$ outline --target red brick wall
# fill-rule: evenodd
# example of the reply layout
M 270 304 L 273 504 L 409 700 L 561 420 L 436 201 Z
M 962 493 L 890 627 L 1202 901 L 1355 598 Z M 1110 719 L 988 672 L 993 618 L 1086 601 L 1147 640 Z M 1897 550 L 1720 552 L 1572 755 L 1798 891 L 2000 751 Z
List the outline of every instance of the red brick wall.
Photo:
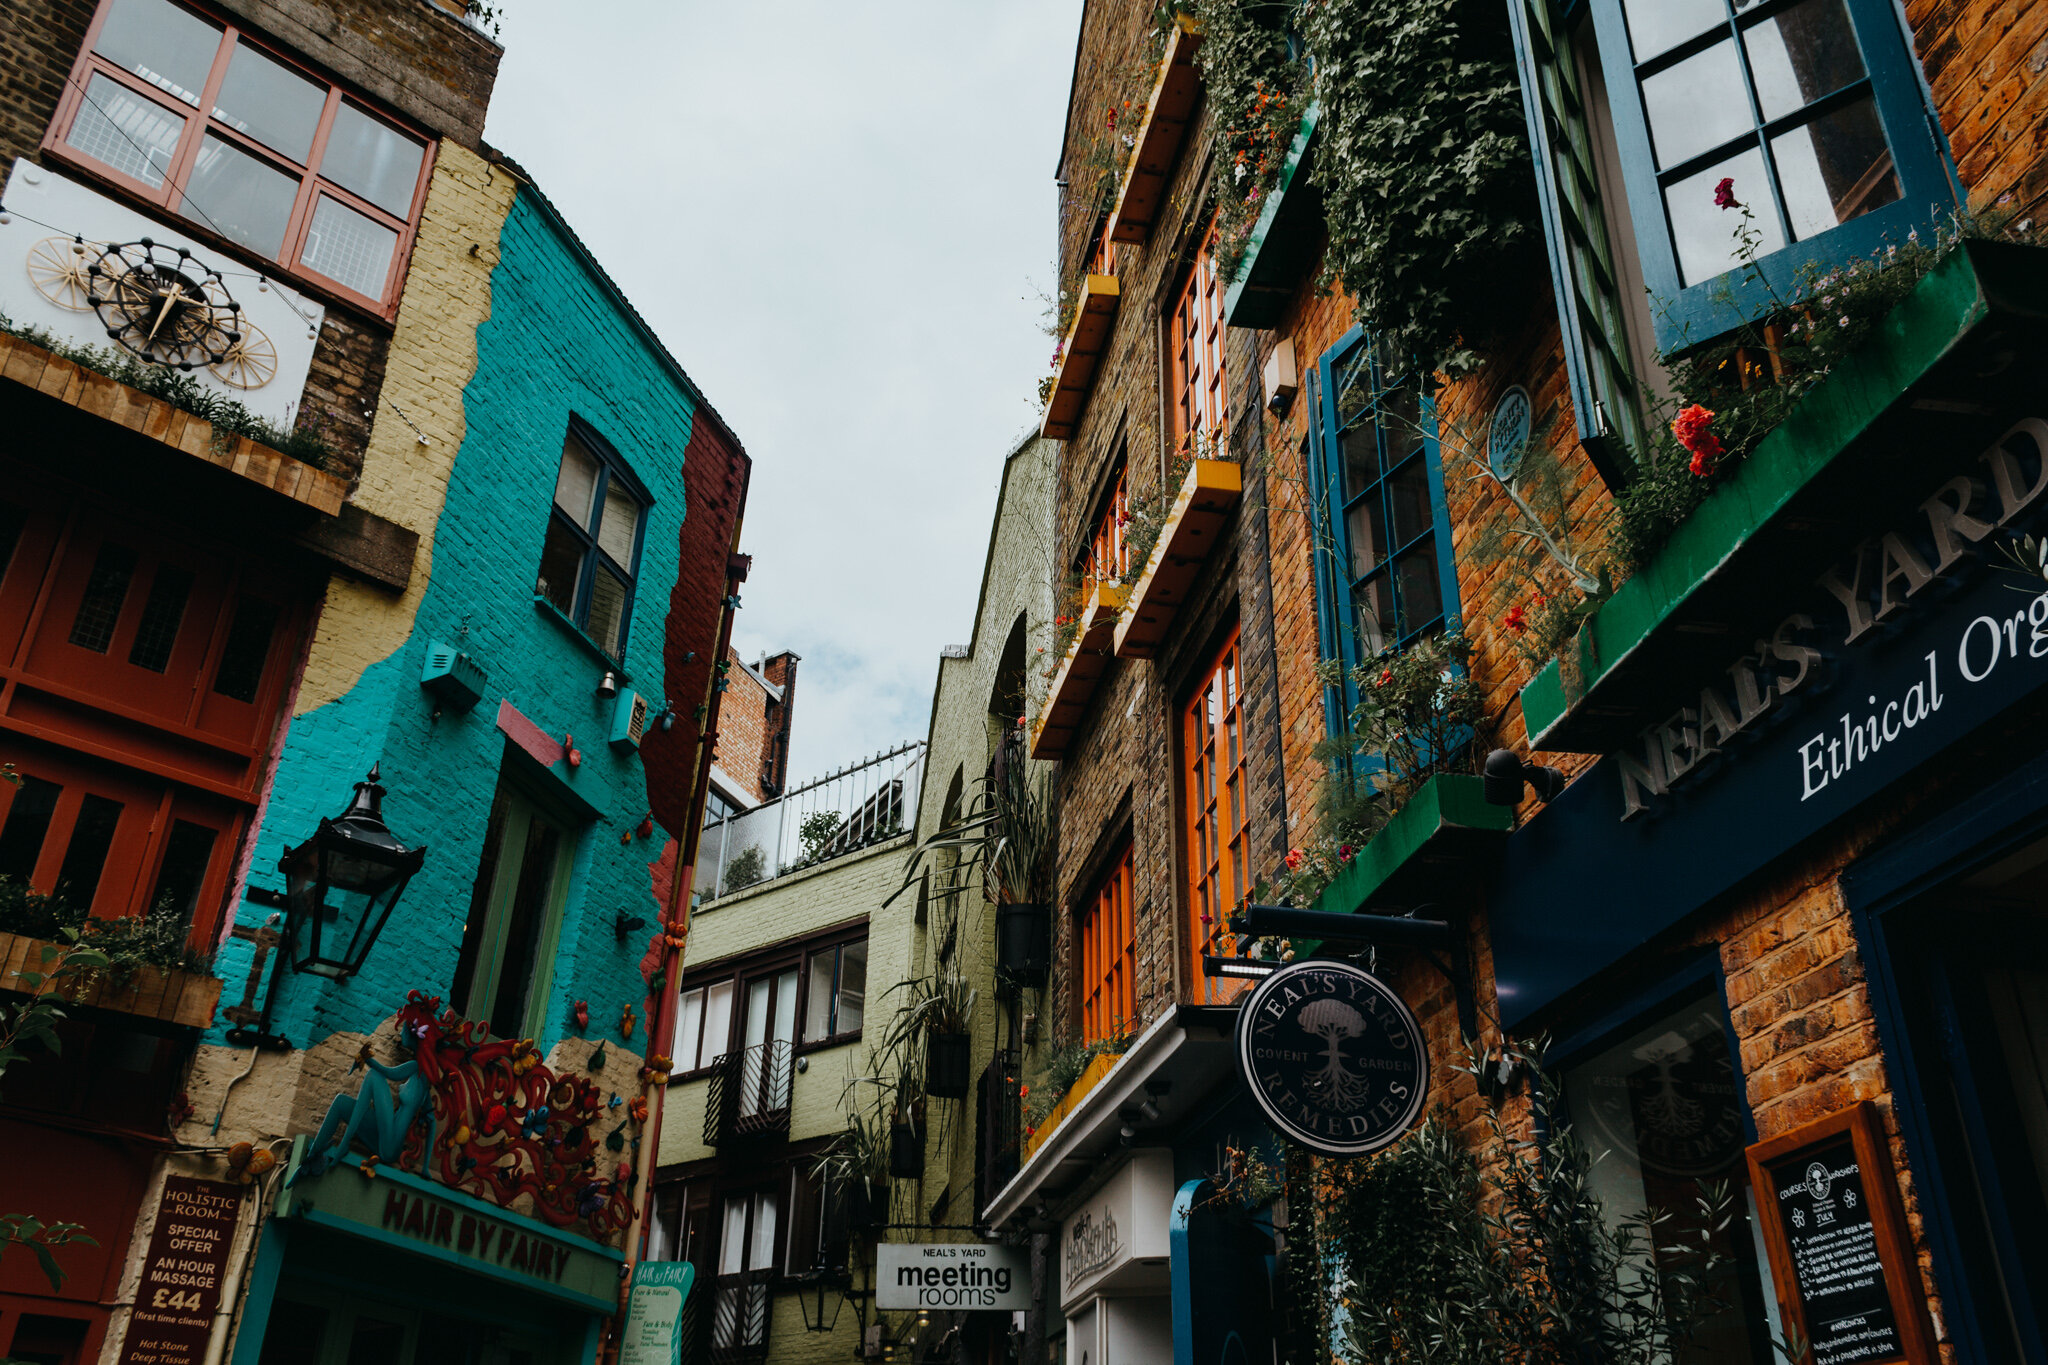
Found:
M 746 798 L 757 803 L 771 796 L 761 785 L 762 764 L 774 735 L 768 724 L 771 695 L 744 665 L 737 651 L 727 648 L 728 683 L 719 714 L 715 760 L 720 770 L 740 785 Z
M 1906 11 L 1924 73 L 1972 210 L 1983 211 L 2011 193 L 2013 211 L 2038 217 L 2048 202 L 2048 6 L 2024 0 L 1908 0 Z

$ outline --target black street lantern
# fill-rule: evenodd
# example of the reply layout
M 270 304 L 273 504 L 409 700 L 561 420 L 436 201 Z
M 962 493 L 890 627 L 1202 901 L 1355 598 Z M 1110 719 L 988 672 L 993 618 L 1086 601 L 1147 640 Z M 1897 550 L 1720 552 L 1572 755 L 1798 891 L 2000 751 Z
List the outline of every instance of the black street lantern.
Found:
M 374 765 L 366 781 L 356 784 L 353 802 L 339 818 L 322 819 L 312 838 L 283 854 L 279 865 L 287 880 L 287 926 L 293 970 L 343 979 L 357 973 L 410 878 L 420 869 L 427 851 L 423 846 L 409 848 L 392 836 L 381 818 L 381 801 L 386 791 L 379 783 L 379 769 Z

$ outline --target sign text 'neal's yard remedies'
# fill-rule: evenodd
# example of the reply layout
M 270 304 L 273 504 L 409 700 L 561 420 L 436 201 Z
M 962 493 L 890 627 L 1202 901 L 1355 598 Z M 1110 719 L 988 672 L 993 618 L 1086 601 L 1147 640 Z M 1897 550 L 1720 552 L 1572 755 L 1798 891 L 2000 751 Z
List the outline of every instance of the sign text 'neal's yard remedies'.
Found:
M 881 1243 L 878 1247 L 876 1306 L 886 1310 L 944 1309 L 961 1310 L 1022 1311 L 1031 1307 L 1030 1277 L 1026 1248 L 974 1243 L 912 1244 Z
M 1426 1046 L 1416 1017 L 1393 991 L 1367 972 L 1337 961 L 1303 961 L 1282 968 L 1262 980 L 1240 1009 L 1236 1040 L 1240 1074 L 1257 1105 L 1282 1135 L 1316 1152 L 1331 1155 L 1362 1155 L 1388 1145 L 1413 1125 L 1427 1096 L 1430 1071 Z
M 1696 702 L 1641 732 L 1632 748 L 1618 752 L 1624 821 L 1644 812 L 1734 739 L 1755 727 L 1793 696 L 1831 681 L 1827 649 L 1865 646 L 1878 627 L 1900 616 L 1915 597 L 1959 571 L 1981 547 L 2036 506 L 2048 489 L 2048 421 L 2033 416 L 2013 425 L 1979 457 L 1989 485 L 1967 474 L 1949 478 L 1920 503 L 1913 517 L 1867 541 L 1817 580 L 1814 611 L 1793 611 L 1726 669 L 1727 681 L 1703 682 Z M 1959 686 L 1985 682 L 1999 666 L 2048 659 L 2048 592 L 1971 619 L 1925 654 L 1914 677 L 1887 692 L 1848 697 L 1840 714 L 1814 723 L 1797 748 L 1796 781 L 1801 802 L 1874 760 L 1886 747 L 1912 741 Z M 2031 443 L 2037 464 L 2030 480 L 2016 451 Z

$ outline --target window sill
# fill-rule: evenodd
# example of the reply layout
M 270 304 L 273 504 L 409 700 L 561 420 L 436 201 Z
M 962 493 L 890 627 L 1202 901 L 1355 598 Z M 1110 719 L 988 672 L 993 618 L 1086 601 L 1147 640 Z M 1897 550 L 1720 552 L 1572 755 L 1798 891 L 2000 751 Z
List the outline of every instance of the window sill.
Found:
M 1147 561 L 1129 592 L 1126 608 L 1115 630 L 1113 652 L 1120 658 L 1152 658 L 1225 521 L 1242 496 L 1242 470 L 1232 461 L 1202 459 L 1193 461 Z
M 1642 729 L 1698 702 L 1700 682 L 1722 673 L 1738 643 L 1770 634 L 1794 595 L 1848 551 L 1855 539 L 1817 529 L 1886 525 L 1900 491 L 1932 483 L 1934 453 L 1951 455 L 1958 473 L 2007 424 L 1998 414 L 2034 408 L 2027 378 L 2039 372 L 1992 354 L 2048 306 L 2040 248 L 1972 243 L 1931 272 L 1890 314 L 1864 348 L 1841 363 L 1756 447 L 1743 464 L 1585 624 L 1564 650 L 1521 689 L 1520 700 L 1533 749 L 1606 754 L 1626 746 Z
M 1319 196 L 1306 171 L 1310 147 L 1321 116 L 1320 104 L 1310 103 L 1290 144 L 1280 176 L 1249 234 L 1243 259 L 1225 297 L 1224 316 L 1227 327 L 1266 329 L 1276 326 L 1285 307 L 1294 297 L 1301 278 L 1316 265 L 1321 246 L 1319 235 L 1309 230 L 1321 220 Z
M 535 593 L 533 600 L 536 609 L 558 626 L 593 657 L 616 675 L 617 682 L 623 687 L 631 683 L 631 675 L 625 670 L 622 659 L 615 659 L 600 646 L 578 625 L 544 596 Z
M 1099 583 L 1082 613 L 1082 628 L 1063 659 L 1051 683 L 1044 709 L 1031 740 L 1031 756 L 1039 760 L 1062 756 L 1076 732 L 1108 664 L 1115 629 L 1127 592 L 1121 585 Z
M 833 1036 L 812 1042 L 797 1043 L 794 1050 L 796 1056 L 804 1056 L 859 1042 L 863 1036 L 861 1031 L 857 1030 L 852 1032 Z

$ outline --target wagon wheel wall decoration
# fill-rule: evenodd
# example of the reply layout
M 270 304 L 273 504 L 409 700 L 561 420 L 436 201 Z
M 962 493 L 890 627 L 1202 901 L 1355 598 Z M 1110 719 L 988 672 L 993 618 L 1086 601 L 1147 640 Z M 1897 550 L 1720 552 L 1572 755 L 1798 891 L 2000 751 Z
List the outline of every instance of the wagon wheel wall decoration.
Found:
M 188 249 L 163 246 L 144 238 L 136 242 L 109 245 L 87 269 L 90 292 L 87 299 L 114 342 L 146 361 L 185 371 L 222 364 L 241 337 L 240 305 L 229 295 L 217 272 L 197 263 Z
M 39 294 L 58 308 L 79 313 L 91 307 L 92 282 L 88 272 L 89 263 L 96 261 L 105 249 L 103 244 L 87 242 L 83 239 L 52 236 L 36 243 L 28 252 L 26 266 L 31 282 Z
M 240 325 L 240 337 L 229 348 L 222 360 L 209 366 L 213 375 L 224 384 L 246 390 L 260 388 L 274 377 L 277 367 L 277 352 L 275 346 L 264 332 L 253 324 L 243 321 Z

